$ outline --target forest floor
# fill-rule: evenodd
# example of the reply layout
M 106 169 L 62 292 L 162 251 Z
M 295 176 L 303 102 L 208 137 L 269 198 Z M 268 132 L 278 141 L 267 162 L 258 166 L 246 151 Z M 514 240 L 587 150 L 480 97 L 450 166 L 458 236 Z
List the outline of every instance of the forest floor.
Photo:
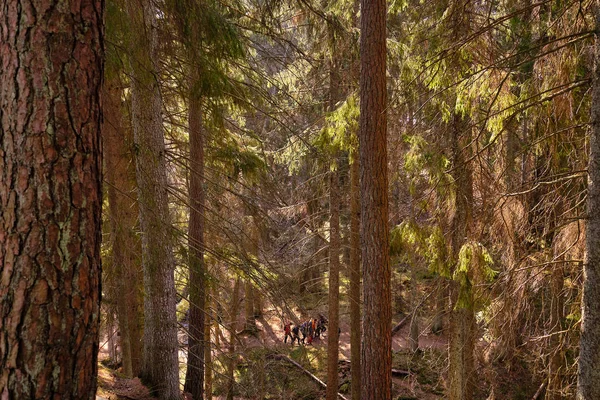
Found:
M 419 321 L 422 330 L 419 339 L 420 352 L 412 353 L 408 347 L 408 337 L 410 326 L 407 322 L 392 339 L 393 367 L 398 370 L 406 372 L 405 376 L 393 376 L 393 398 L 405 400 L 413 399 L 430 400 L 443 398 L 444 375 L 438 366 L 446 364 L 447 337 L 443 334 L 437 335 L 431 333 L 425 321 Z M 283 343 L 284 334 L 282 320 L 273 309 L 268 309 L 261 317 L 256 319 L 258 335 L 241 334 L 238 343 L 238 351 L 249 354 L 258 351 L 268 351 L 272 354 L 280 354 L 299 361 L 319 378 L 325 381 L 326 373 L 327 331 L 321 339 L 315 339 L 311 345 L 300 346 Z M 99 357 L 98 400 L 120 400 L 124 399 L 143 400 L 152 399 L 148 390 L 140 383 L 139 379 L 126 379 L 121 377 L 119 373 L 103 365 L 109 357 L 105 346 L 101 351 Z M 340 391 L 349 399 L 350 359 L 350 328 L 347 315 L 342 315 L 341 322 L 339 372 Z M 220 348 L 215 351 L 215 359 L 227 353 L 226 332 L 221 331 L 220 340 Z M 313 395 L 306 398 L 320 398 L 325 393 L 316 386 Z M 181 352 L 179 361 L 185 364 L 185 353 Z M 238 326 L 243 326 L 243 315 L 240 315 Z M 247 399 L 252 397 L 236 396 L 235 399 Z M 224 399 L 224 396 L 214 396 L 213 399 Z M 401 315 L 393 322 L 399 323 Z M 280 398 L 288 398 L 282 394 Z
M 443 374 L 436 370 L 439 365 L 446 365 L 447 337 L 443 333 L 438 335 L 431 333 L 427 321 L 419 321 L 420 327 L 419 345 L 420 351 L 414 355 L 410 350 L 408 342 L 410 323 L 406 323 L 392 338 L 393 368 L 409 373 L 403 377 L 393 376 L 393 398 L 403 400 L 417 399 L 424 400 L 430 400 L 443 398 Z M 279 317 L 273 312 L 266 311 L 264 316 L 256 320 L 259 331 L 258 337 L 247 336 L 244 342 L 248 348 L 259 347 L 275 348 L 282 352 L 292 352 L 294 346 L 283 343 L 284 334 L 283 325 Z M 344 387 L 343 382 L 350 378 L 350 326 L 347 315 L 342 315 L 340 322 L 341 329 L 339 342 L 340 354 L 340 387 Z M 312 344 L 304 347 L 311 347 L 326 354 L 327 344 L 327 331 L 321 339 L 315 339 Z M 322 371 L 317 371 L 316 375 L 324 379 L 326 374 L 326 368 Z M 394 326 L 404 317 L 400 315 L 392 321 Z

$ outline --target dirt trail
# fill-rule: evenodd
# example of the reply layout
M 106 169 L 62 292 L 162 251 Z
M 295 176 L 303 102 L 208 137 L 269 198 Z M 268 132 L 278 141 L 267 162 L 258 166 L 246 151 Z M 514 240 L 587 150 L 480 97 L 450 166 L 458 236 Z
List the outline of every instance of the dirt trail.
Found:
M 249 347 L 260 345 L 271 347 L 283 343 L 284 333 L 283 327 L 279 318 L 266 311 L 265 315 L 257 320 L 257 326 L 260 330 L 259 334 L 260 340 L 249 338 L 247 343 Z M 421 334 L 419 338 L 419 344 L 420 348 L 425 349 L 431 348 L 438 349 L 445 349 L 447 345 L 447 339 L 445 335 L 436 335 L 429 332 L 426 328 Z M 342 318 L 340 325 L 341 331 L 339 344 L 340 348 L 340 358 L 350 360 L 350 324 Z M 406 324 L 392 339 L 392 350 L 397 351 L 408 348 L 409 324 Z M 327 331 L 321 340 L 315 339 L 312 345 L 322 347 L 327 345 Z M 425 323 L 420 325 L 426 327 Z

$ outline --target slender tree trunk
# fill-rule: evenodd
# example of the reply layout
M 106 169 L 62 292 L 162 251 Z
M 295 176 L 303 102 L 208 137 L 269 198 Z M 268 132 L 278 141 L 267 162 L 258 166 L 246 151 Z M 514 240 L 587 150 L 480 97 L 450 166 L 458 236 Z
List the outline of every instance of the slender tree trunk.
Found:
M 361 0 L 361 30 L 360 115 L 359 132 L 361 179 L 361 225 L 364 307 L 361 368 L 362 388 L 362 399 L 391 399 L 391 271 L 389 261 L 389 230 L 388 223 L 387 134 L 386 47 L 386 0 Z
M 449 372 L 450 387 L 449 400 L 468 400 L 473 398 L 474 378 L 474 315 L 471 306 L 458 308 L 454 307 L 457 303 L 460 286 L 456 281 L 451 281 L 451 288 L 452 310 L 450 315 Z M 473 197 L 472 179 L 470 166 L 465 164 L 466 157 L 464 153 L 470 140 L 470 136 L 461 116 L 455 114 L 452 129 L 452 159 L 455 199 L 454 212 L 450 221 L 451 237 L 452 262 L 456 264 L 460 249 L 466 241 L 471 220 Z
M 329 332 L 327 338 L 327 380 L 326 399 L 331 400 L 336 400 L 338 393 L 339 329 L 339 287 L 341 240 L 340 229 L 340 208 L 341 200 L 339 184 L 339 178 L 340 160 L 338 152 L 334 151 L 332 158 L 336 162 L 335 170 L 330 172 L 330 197 L 329 206 L 330 212 L 329 263 L 328 295 L 329 323 Z M 330 49 L 329 103 L 328 108 L 329 112 L 334 112 L 340 93 L 340 76 L 335 27 L 332 23 L 328 23 Z
M 339 350 L 339 283 L 340 261 L 340 240 L 339 217 L 340 200 L 338 176 L 337 170 L 330 173 L 330 235 L 329 258 L 329 294 L 328 298 L 329 314 L 329 327 L 327 345 L 327 383 L 326 398 L 329 400 L 336 400 L 338 391 L 338 372 Z
M 350 166 L 350 178 L 351 182 L 350 203 L 350 212 L 351 216 L 350 223 L 350 286 L 349 290 L 351 335 L 351 386 L 352 400 L 360 400 L 361 390 L 361 361 L 361 322 L 360 307 L 361 301 L 360 250 L 360 206 L 359 169 L 358 154 L 354 151 L 352 164 Z
M 103 130 L 106 178 L 109 204 L 109 222 L 111 229 L 112 259 L 112 267 L 115 278 L 115 301 L 120 334 L 123 363 L 123 372 L 125 376 L 132 377 L 139 372 L 141 361 L 141 334 L 140 330 L 142 317 L 142 283 L 141 264 L 137 254 L 142 250 L 136 235 L 136 226 L 139 210 L 133 195 L 136 189 L 135 172 L 132 161 L 131 147 L 134 135 L 124 124 L 121 106 L 122 91 L 116 81 L 106 81 L 104 93 L 104 121 Z
M 136 170 L 142 239 L 142 256 L 145 289 L 144 306 L 145 325 L 144 334 L 144 359 L 141 377 L 156 393 L 161 400 L 180 399 L 176 308 L 176 296 L 174 282 L 174 262 L 168 202 L 164 133 L 162 122 L 162 104 L 157 76 L 156 9 L 149 3 L 143 3 L 141 8 L 138 1 L 130 0 L 128 4 L 129 17 L 133 26 L 130 47 L 132 110 L 132 117 L 136 151 Z
M 414 354 L 419 348 L 419 333 L 418 314 L 419 302 L 417 294 L 416 262 L 413 259 L 410 266 L 411 270 L 411 298 L 412 314 L 410 322 L 409 335 L 409 343 L 410 349 Z
M 584 266 L 584 276 L 582 306 L 582 316 L 577 395 L 577 400 L 587 400 L 600 399 L 600 254 L 600 41 L 598 30 L 600 30 L 600 0 L 594 0 L 595 25 L 594 64 L 592 90 L 590 148 L 588 171 L 588 187 L 586 237 L 586 248 Z
M 551 352 L 549 356 L 548 369 L 548 382 L 546 388 L 546 393 L 545 400 L 560 400 L 564 398 L 562 394 L 563 388 L 563 381 L 560 376 L 564 374 L 563 349 L 561 341 L 562 322 L 564 318 L 564 307 L 562 294 L 564 283 L 564 269 L 562 264 L 556 264 L 553 268 L 551 280 L 551 285 L 550 328 L 552 335 L 549 341 L 549 348 Z
M 106 322 L 106 328 L 108 336 L 108 344 L 107 342 L 109 358 L 113 364 L 118 364 L 117 355 L 117 333 L 118 329 L 115 323 L 115 319 L 113 310 L 112 309 L 107 313 Z
M 211 336 L 211 327 L 214 316 L 211 310 L 211 306 L 210 297 L 207 296 L 205 305 L 207 312 L 205 322 L 205 330 L 204 337 L 205 341 L 204 352 L 204 365 L 205 379 L 204 383 L 205 393 L 205 398 L 209 400 L 212 399 L 212 372 L 213 368 L 212 359 Z
M 100 92 L 103 73 L 103 0 L 57 1 L 31 1 L 13 0 L 0 2 L 0 266 L 0 399 L 94 399 L 96 390 L 97 358 L 99 336 L 101 209 L 102 198 L 101 120 Z
M 189 104 L 190 177 L 189 197 L 190 211 L 188 229 L 189 263 L 189 327 L 187 367 L 184 390 L 192 395 L 195 400 L 203 399 L 204 382 L 205 328 L 205 311 L 206 286 L 204 256 L 204 218 L 205 196 L 203 187 L 204 175 L 204 135 L 202 125 L 202 119 L 201 100 L 193 88 L 197 79 L 194 79 L 190 93 Z
M 361 252 L 360 235 L 360 211 L 361 207 L 360 192 L 360 181 L 359 149 L 353 147 L 350 152 L 350 222 L 350 259 L 349 268 L 350 274 L 349 285 L 350 318 L 351 368 L 351 392 L 352 400 L 360 400 L 361 392 L 361 271 L 360 256 Z M 357 51 L 352 51 L 353 56 L 351 62 L 351 87 L 358 87 L 360 78 L 360 61 Z M 360 8 L 360 0 L 353 0 L 352 26 L 360 30 L 360 22 L 358 17 Z M 358 132 L 352 132 L 354 136 Z
M 448 296 L 448 292 L 446 288 L 446 281 L 443 277 L 439 276 L 436 279 L 436 296 L 437 294 L 436 303 L 436 312 L 432 324 L 431 331 L 437 334 L 443 330 L 443 317 L 447 310 Z
M 227 400 L 234 400 L 235 376 L 236 361 L 235 358 L 235 345 L 237 326 L 237 321 L 239 310 L 239 294 L 241 283 L 241 279 L 237 277 L 234 286 L 230 309 L 230 322 L 229 331 L 230 333 L 228 351 L 229 362 L 228 369 Z
M 261 292 L 260 289 L 255 287 L 254 290 L 253 296 L 254 302 L 254 317 L 257 318 L 261 318 L 263 315 L 263 297 Z
M 254 316 L 254 287 L 250 279 L 248 277 L 245 282 L 244 290 L 245 294 L 244 306 L 245 320 L 245 325 L 244 329 L 252 332 L 256 331 L 256 326 Z
M 245 296 L 244 304 L 245 322 L 244 330 L 245 329 L 251 332 L 257 332 L 257 328 L 255 320 L 255 298 L 254 296 L 257 291 L 250 276 L 254 265 L 249 261 L 247 265 L 248 270 L 244 288 Z M 247 210 L 246 222 L 244 228 L 245 229 L 244 248 L 248 259 L 256 259 L 258 256 L 258 243 L 259 237 L 258 232 L 258 228 L 256 224 L 256 217 L 252 215 L 250 210 Z

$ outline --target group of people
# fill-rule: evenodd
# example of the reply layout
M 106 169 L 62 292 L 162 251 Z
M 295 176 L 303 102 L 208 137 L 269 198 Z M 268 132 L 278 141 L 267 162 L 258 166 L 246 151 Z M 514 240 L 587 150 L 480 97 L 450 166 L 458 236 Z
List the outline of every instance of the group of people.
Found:
M 292 326 L 292 321 L 284 325 L 284 343 L 287 343 L 288 336 L 291 340 L 291 344 L 293 345 L 295 341 L 304 344 L 312 344 L 313 339 L 320 338 L 321 334 L 326 331 L 326 327 L 327 321 L 323 315 L 319 315 L 319 318 L 312 318 L 298 325 Z

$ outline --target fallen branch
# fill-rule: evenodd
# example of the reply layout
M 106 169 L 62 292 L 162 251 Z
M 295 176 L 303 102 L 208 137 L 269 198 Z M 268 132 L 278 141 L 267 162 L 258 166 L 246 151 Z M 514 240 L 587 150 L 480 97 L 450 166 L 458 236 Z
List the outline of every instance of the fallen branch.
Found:
M 392 367 L 391 373 L 392 371 L 392 375 L 401 376 L 401 377 L 405 377 L 410 375 L 410 372 L 405 370 L 393 369 Z
M 391 369 L 392 375 L 397 376 L 403 377 L 410 376 L 411 374 L 411 372 L 406 370 L 402 370 L 393 368 Z M 351 361 L 347 360 L 340 360 L 340 363 L 351 365 Z
M 412 315 L 412 311 L 411 313 L 404 317 L 392 330 L 391 335 L 392 337 L 401 330 L 401 329 L 408 321 Z
M 532 400 L 537 400 L 539 396 L 540 396 L 544 389 L 546 385 L 546 382 L 543 382 L 538 389 L 532 398 Z
M 309 371 L 307 370 L 298 363 L 290 358 L 284 355 L 280 354 L 276 354 L 272 357 L 280 360 L 284 360 L 293 365 L 302 371 L 302 372 L 308 376 L 324 388 L 326 389 L 327 385 L 321 380 Z M 343 400 L 348 400 L 348 399 L 338 392 L 338 397 Z

